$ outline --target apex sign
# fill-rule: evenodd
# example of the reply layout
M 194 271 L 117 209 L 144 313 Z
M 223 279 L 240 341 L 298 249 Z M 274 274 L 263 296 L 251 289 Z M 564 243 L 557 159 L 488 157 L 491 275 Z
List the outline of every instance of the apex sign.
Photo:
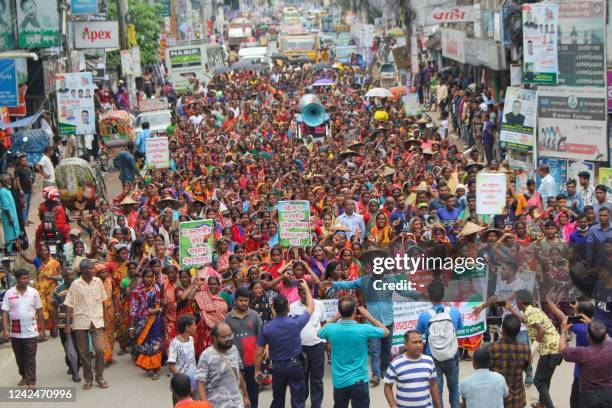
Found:
M 460 6 L 458 7 L 437 7 L 430 11 L 426 17 L 425 25 L 436 25 L 442 23 L 473 22 L 473 6 Z
M 98 48 L 119 48 L 119 36 L 118 21 L 89 21 L 87 22 L 73 22 L 74 44 L 75 48 L 79 49 Z

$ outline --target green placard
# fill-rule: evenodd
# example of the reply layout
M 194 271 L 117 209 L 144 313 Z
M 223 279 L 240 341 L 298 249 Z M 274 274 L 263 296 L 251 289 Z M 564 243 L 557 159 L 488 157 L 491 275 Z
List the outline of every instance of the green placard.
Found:
M 181 269 L 197 268 L 212 263 L 214 243 L 214 221 L 209 219 L 183 222 L 179 223 L 179 250 Z
M 307 201 L 278 201 L 278 208 L 279 234 L 279 242 L 282 247 L 289 247 L 293 246 L 302 247 L 308 247 L 312 246 L 312 237 L 310 231 L 310 203 Z
M 197 66 L 201 65 L 201 49 L 198 47 L 194 48 L 185 49 L 177 50 L 170 50 L 169 53 L 170 60 L 170 64 L 172 68 L 180 68 L 184 67 Z

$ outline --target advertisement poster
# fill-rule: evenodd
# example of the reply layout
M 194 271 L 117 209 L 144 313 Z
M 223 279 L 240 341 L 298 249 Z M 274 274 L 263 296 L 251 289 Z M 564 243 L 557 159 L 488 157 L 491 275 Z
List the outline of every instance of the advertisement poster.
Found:
M 18 90 L 18 106 L 8 108 L 8 112 L 10 116 L 23 117 L 27 115 L 26 99 L 25 99 L 28 86 L 28 82 L 27 61 L 25 58 L 16 58 L 15 61 L 16 71 Z
M 403 334 L 409 330 L 416 330 L 418 319 L 421 312 L 429 310 L 433 305 L 428 302 L 395 301 L 393 305 L 394 322 L 392 347 L 395 352 L 404 345 Z M 458 338 L 467 337 L 479 334 L 484 333 L 486 328 L 486 311 L 481 312 L 480 316 L 472 316 L 472 310 L 477 304 L 473 302 L 453 302 L 449 304 L 458 309 L 462 315 L 464 328 L 456 333 Z M 338 312 L 337 304 L 339 299 L 321 299 L 326 319 L 329 320 Z
M 578 183 L 579 180 L 578 175 L 580 172 L 587 171 L 590 175 L 589 183 L 594 186 L 595 184 L 594 163 L 590 162 L 582 161 L 569 161 L 568 164 L 567 176 L 568 180 L 573 179 Z
M 563 158 L 574 160 L 607 161 L 608 157 L 607 142 L 607 130 L 606 89 L 589 87 L 559 87 L 538 87 L 537 97 L 538 101 L 538 151 L 542 156 Z
M 99 88 L 104 81 L 108 79 L 106 71 L 106 54 L 105 50 L 101 49 L 92 49 L 84 51 L 85 66 L 85 70 L 92 73 L 94 82 Z
M 59 20 L 57 7 L 48 7 L 47 0 L 27 0 L 19 2 L 18 8 L 16 6 L 18 27 L 18 44 L 19 48 L 29 49 L 36 48 L 45 48 L 57 46 L 61 45 L 61 38 L 59 30 Z
M 501 215 L 506 204 L 507 178 L 505 173 L 478 173 L 476 180 L 476 213 L 482 215 Z
M 127 75 L 131 75 L 133 74 L 133 70 L 132 55 L 130 51 L 131 50 L 121 50 L 120 54 L 121 62 L 121 70 L 123 74 Z
M 181 269 L 197 268 L 211 263 L 213 258 L 214 238 L 214 221 L 209 219 L 190 221 L 179 223 L 179 249 L 180 265 Z
M 93 78 L 91 72 L 84 72 L 82 73 L 69 73 L 56 75 L 55 80 L 57 95 L 58 117 L 58 122 L 60 134 L 95 134 L 95 119 L 94 96 L 95 86 L 93 83 Z
M 566 185 L 568 178 L 568 161 L 563 159 L 552 158 L 546 157 L 539 157 L 537 161 L 537 166 L 544 165 L 548 165 L 550 174 L 554 179 L 556 183 L 555 184 L 556 189 L 555 191 L 555 195 L 565 191 Z M 538 174 L 536 178 L 536 183 L 539 185 L 541 179 Z
M 532 151 L 534 144 L 534 130 L 536 119 L 536 91 L 512 87 L 508 87 L 506 90 L 505 102 L 500 135 L 500 141 L 503 147 Z
M 559 85 L 573 86 L 606 87 L 605 76 L 606 69 L 605 52 L 605 5 L 602 0 L 594 1 L 565 1 L 558 2 L 559 8 L 558 41 Z
M 511 86 L 515 86 L 517 87 L 521 86 L 522 82 L 522 68 L 520 64 L 511 64 L 510 67 L 510 76 Z
M 146 168 L 150 169 L 154 168 L 158 169 L 170 167 L 169 150 L 169 142 L 167 137 L 158 137 L 152 138 L 150 137 L 146 139 Z
M 466 34 L 464 31 L 445 28 L 441 29 L 441 37 L 442 55 L 447 58 L 449 58 L 458 62 L 465 63 L 465 52 Z
M 97 14 L 98 10 L 98 0 L 71 0 L 71 13 L 75 15 L 82 15 Z
M 13 19 L 11 15 L 11 10 L 8 2 L 2 1 L 0 4 L 0 51 L 10 50 L 15 47 L 15 40 L 13 32 Z
M 602 184 L 605 185 L 609 194 L 612 194 L 612 168 L 599 168 L 598 183 L 598 184 Z
M 557 38 L 558 34 L 558 5 L 549 3 L 540 3 L 538 4 L 526 4 L 521 7 L 522 12 L 523 30 L 523 82 L 529 84 L 558 84 L 558 78 Z
M 418 99 L 418 95 L 415 93 L 410 93 L 402 96 L 402 100 L 406 115 L 418 115 L 422 111 L 421 106 Z
M 16 64 L 15 59 L 0 59 L 0 107 L 13 107 L 18 106 L 18 90 L 17 81 Z
M 312 246 L 312 239 L 310 229 L 310 202 L 305 201 L 278 201 L 278 208 L 279 242 L 282 247 L 289 247 L 293 246 L 304 247 L 308 247 Z

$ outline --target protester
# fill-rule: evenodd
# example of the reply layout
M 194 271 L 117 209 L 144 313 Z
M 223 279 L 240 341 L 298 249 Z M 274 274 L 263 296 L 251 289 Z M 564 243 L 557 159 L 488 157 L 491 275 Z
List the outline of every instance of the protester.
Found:
M 250 408 L 250 403 L 243 376 L 241 375 L 242 363 L 238 350 L 233 344 L 234 333 L 226 322 L 217 322 L 210 331 L 213 341 L 213 345 L 205 350 L 200 357 L 197 365 L 196 378 L 198 385 L 197 393 L 200 400 L 209 402 L 216 408 Z
M 559 350 L 566 361 L 580 363 L 580 389 L 579 406 L 587 408 L 602 408 L 607 407 L 612 399 L 612 372 L 609 368 L 612 363 L 612 343 L 606 333 L 606 328 L 602 323 L 595 320 L 590 322 L 587 329 L 589 345 L 585 347 L 567 347 L 567 336 L 570 326 L 566 320 L 562 323 Z
M 434 363 L 431 357 L 424 353 L 423 340 L 421 334 L 415 330 L 410 330 L 404 333 L 404 353 L 394 359 L 389 366 L 384 379 L 385 387 L 385 396 L 390 407 L 395 408 L 418 406 L 432 406 L 436 408 L 442 407 L 442 402 L 439 395 Z M 397 384 L 397 395 L 393 396 L 393 384 Z
M 78 357 L 76 333 L 72 332 L 68 337 L 65 332 L 67 306 L 64 304 L 66 296 L 71 285 L 75 278 L 73 269 L 66 269 L 63 274 L 63 283 L 56 287 L 52 295 L 53 309 L 52 317 L 54 322 L 53 326 L 59 330 L 59 334 L 64 350 L 66 363 L 73 381 L 79 383 L 81 380 L 79 372 L 80 366 Z
M 305 366 L 305 382 L 306 400 L 310 396 L 311 403 L 310 404 L 311 408 L 321 408 L 323 400 L 324 390 L 323 381 L 325 365 L 325 359 L 326 341 L 319 337 L 318 333 L 321 328 L 326 322 L 326 318 L 323 304 L 318 299 L 313 299 L 313 311 L 308 322 L 301 331 L 300 335 L 302 346 L 302 353 Z M 289 316 L 297 316 L 302 314 L 307 311 L 307 305 L 306 290 L 299 286 L 298 293 L 301 298 L 290 305 Z
M 432 356 L 435 364 L 440 402 L 442 399 L 444 376 L 446 378 L 451 408 L 459 408 L 459 368 L 458 345 L 456 331 L 463 328 L 463 321 L 459 312 L 456 308 L 443 305 L 444 287 L 440 281 L 434 281 L 427 286 L 427 291 L 429 298 L 433 305 L 432 309 L 420 313 L 417 324 L 417 329 L 425 338 L 427 342 L 426 353 Z
M 212 408 L 212 405 L 206 401 L 194 401 L 191 396 L 193 391 L 191 384 L 191 378 L 187 375 L 183 373 L 174 373 L 170 382 L 170 387 L 172 392 L 174 404 L 173 404 L 175 408 Z
M 501 374 L 490 370 L 491 362 L 491 356 L 489 352 L 486 348 L 480 348 L 474 352 L 473 361 L 474 373 L 467 377 L 461 380 L 459 385 L 462 402 L 466 408 L 504 408 L 504 400 L 509 394 L 509 389 L 504 378 Z
M 195 378 L 196 370 L 196 360 L 193 337 L 195 334 L 197 326 L 196 327 L 195 317 L 187 315 L 178 319 L 177 324 L 178 335 L 174 337 L 170 343 L 168 351 L 168 356 L 166 363 L 170 372 L 174 375 L 181 373 L 188 376 L 191 381 L 191 388 L 194 392 L 197 388 L 197 383 Z
M 92 388 L 94 379 L 91 362 L 91 355 L 89 347 L 89 338 L 91 338 L 95 360 L 95 379 L 100 388 L 109 388 L 108 384 L 104 378 L 104 348 L 103 331 L 104 327 L 103 304 L 107 297 L 102 281 L 93 275 L 94 265 L 90 259 L 85 259 L 80 262 L 79 267 L 81 276 L 73 282 L 68 290 L 64 303 L 66 307 L 66 321 L 64 332 L 66 336 L 71 336 L 73 329 L 76 336 L 76 342 L 79 355 L 79 360 L 82 365 L 85 382 L 83 389 L 88 390 Z
M 508 394 L 504 398 L 504 408 L 523 408 L 526 404 L 526 399 L 525 386 L 523 382 L 523 373 L 530 364 L 531 358 L 531 353 L 528 345 L 517 341 L 517 337 L 521 329 L 521 322 L 519 318 L 513 314 L 508 314 L 503 318 L 502 327 L 502 337 L 498 342 L 490 343 L 487 347 L 491 357 L 491 361 L 490 370 L 501 374 L 505 380 L 509 390 Z
M 344 296 L 338 300 L 338 313 L 321 328 L 318 334 L 320 338 L 325 339 L 330 343 L 332 351 L 331 357 L 332 363 L 332 378 L 334 389 L 334 407 L 347 408 L 350 402 L 352 407 L 369 407 L 370 401 L 368 382 L 368 374 L 367 363 L 368 355 L 367 348 L 369 339 L 385 337 L 390 334 L 388 329 L 381 322 L 377 320 L 363 307 L 357 308 L 355 298 L 348 296 Z M 354 320 L 358 311 L 369 324 L 359 324 Z
M 17 269 L 14 274 L 17 281 L 16 286 L 10 288 L 5 292 L 2 306 L 3 320 L 3 337 L 11 339 L 11 344 L 21 379 L 18 385 L 34 389 L 36 385 L 36 365 L 37 341 L 46 337 L 44 326 L 41 300 L 37 290 L 28 286 L 29 280 L 29 272 L 25 269 Z M 41 328 L 40 335 L 38 330 L 39 326 Z
M 14 243 L 19 237 L 21 232 L 19 221 L 16 204 L 10 189 L 11 183 L 9 174 L 3 174 L 0 178 L 0 206 L 3 231 L 3 238 L 9 250 L 13 249 Z
M 255 375 L 255 357 L 256 339 L 263 325 L 261 318 L 255 311 L 249 308 L 249 303 L 251 298 L 251 294 L 249 289 L 245 287 L 239 287 L 235 293 L 235 307 L 225 317 L 225 321 L 230 327 L 234 334 L 233 341 L 240 355 L 242 362 L 242 373 L 249 398 L 250 403 L 252 408 L 258 408 L 258 403 L 259 385 L 256 380 Z

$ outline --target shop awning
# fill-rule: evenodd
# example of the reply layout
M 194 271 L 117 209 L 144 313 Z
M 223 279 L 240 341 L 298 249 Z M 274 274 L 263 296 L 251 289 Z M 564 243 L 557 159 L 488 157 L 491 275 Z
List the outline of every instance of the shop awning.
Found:
M 35 114 L 18 120 L 13 122 L 7 123 L 1 123 L 0 121 L 0 129 L 15 128 L 27 127 L 30 126 L 37 121 L 42 114 L 43 112 L 41 111 Z

